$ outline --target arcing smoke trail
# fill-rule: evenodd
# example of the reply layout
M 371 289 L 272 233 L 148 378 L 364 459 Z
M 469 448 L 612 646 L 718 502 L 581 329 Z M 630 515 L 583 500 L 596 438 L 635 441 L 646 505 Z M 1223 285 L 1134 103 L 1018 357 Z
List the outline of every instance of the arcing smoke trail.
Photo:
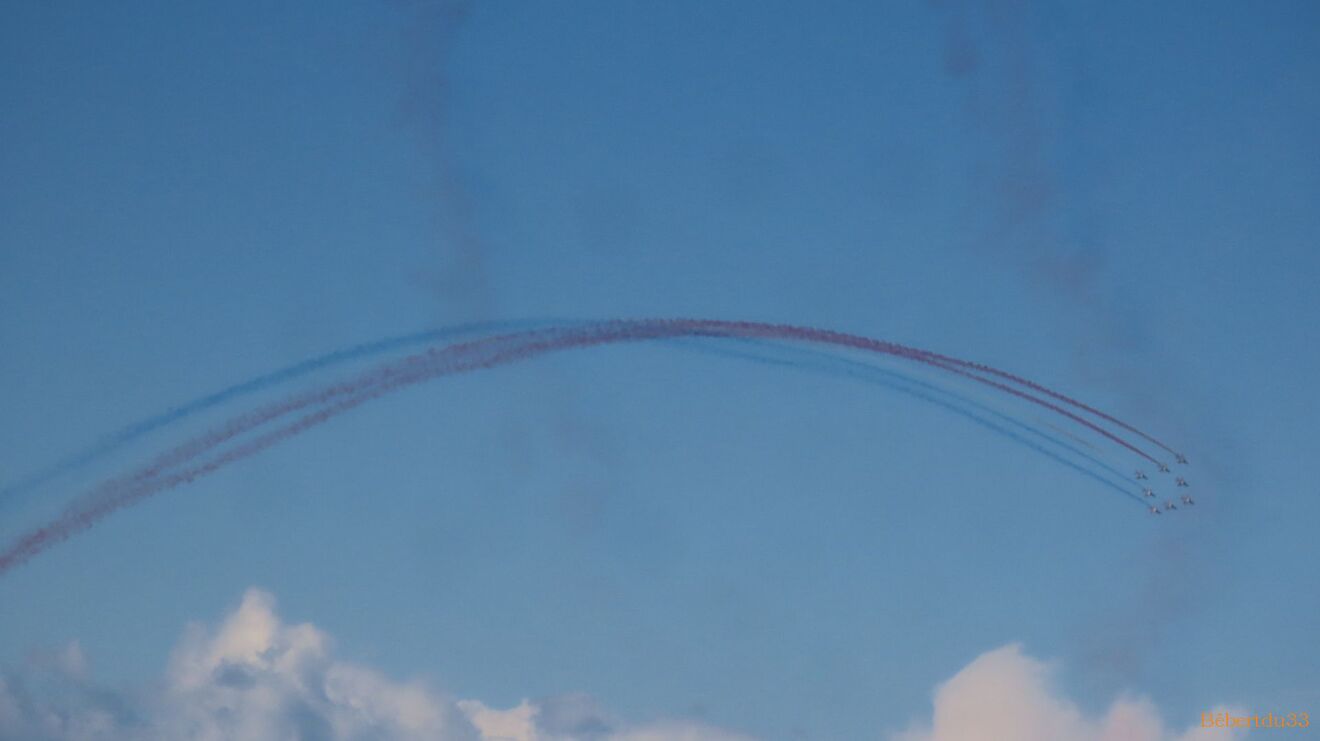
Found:
M 1068 396 L 1016 375 L 975 362 L 965 361 L 931 352 L 921 351 L 936 360 L 1005 379 L 1031 390 L 1045 395 L 1087 412 L 1101 419 L 1139 436 L 1171 454 L 1177 455 L 1177 451 L 1150 435 L 1104 412 Z
M 0 555 L 0 574 L 96 523 L 113 512 L 154 494 L 192 482 L 225 466 L 245 459 L 365 403 L 402 387 L 445 375 L 501 365 L 533 357 L 538 354 L 564 348 L 544 343 L 538 348 L 524 347 L 483 359 L 460 362 L 447 366 L 434 366 L 432 372 L 394 376 L 389 380 L 363 389 L 289 424 L 230 449 L 210 461 L 162 477 L 143 468 L 137 475 L 106 483 L 82 506 L 72 508 L 56 521 L 29 533 Z M 991 421 L 968 412 L 930 395 L 908 390 L 913 395 L 964 415 L 1113 488 L 1140 503 L 1141 499 L 1094 472 L 1081 467 Z M 847 375 L 866 374 L 888 377 L 894 374 L 854 361 L 840 360 L 841 367 Z M 803 364 L 748 355 L 749 359 L 798 367 Z M 1022 423 L 992 412 L 1019 427 Z M 1072 448 L 1073 452 L 1086 456 L 1082 451 Z M 918 382 L 918 387 L 933 388 Z
M 853 335 L 796 326 L 714 320 L 677 319 L 609 321 L 582 327 L 533 330 L 439 347 L 380 366 L 349 381 L 299 395 L 239 417 L 160 456 L 133 473 L 107 481 L 74 503 L 53 521 L 22 536 L 0 553 L 0 575 L 119 509 L 152 494 L 175 487 L 254 454 L 379 396 L 435 377 L 506 364 L 552 352 L 614 343 L 685 337 L 724 337 L 800 341 L 860 349 L 913 360 L 961 375 L 1049 409 L 1072 420 L 1153 462 L 1150 456 L 1124 439 L 1050 402 L 938 359 L 924 351 Z M 289 414 L 322 406 L 291 424 L 224 452 L 209 462 L 172 474 L 168 470 L 204 455 L 239 436 Z
M 829 373 L 878 385 L 913 397 L 942 408 L 1007 437 L 1015 442 L 1070 468 L 1143 505 L 1145 501 L 1128 486 L 1125 473 L 1066 440 L 1067 433 L 1052 435 L 996 410 L 928 383 L 856 360 L 825 355 L 803 349 L 798 357 L 779 357 L 727 348 L 708 348 L 706 352 L 739 358 L 766 365 Z M 1097 470 L 1085 467 L 1046 446 L 1054 446 L 1094 466 Z
M 128 425 L 87 448 L 71 455 L 24 479 L 0 490 L 0 509 L 33 490 L 63 474 L 78 470 L 121 449 L 127 445 L 151 433 L 232 400 L 268 389 L 334 365 L 419 345 L 469 336 L 525 330 L 548 326 L 572 326 L 579 323 L 572 320 L 484 322 L 398 336 L 356 345 L 315 357 L 225 388 L 221 390 L 186 402 L 161 413 Z
M 954 359 L 938 360 L 933 353 L 896 344 L 843 333 L 798 326 L 716 320 L 677 319 L 673 320 L 628 320 L 605 322 L 573 328 L 547 328 L 498 336 L 469 343 L 473 348 L 485 343 L 548 337 L 547 351 L 600 344 L 691 336 L 750 338 L 805 341 L 817 344 L 846 347 L 913 360 L 965 377 L 1048 409 L 1085 427 L 1154 463 L 1158 461 L 1135 445 L 1092 422 L 1039 397 L 964 369 L 971 362 Z M 358 379 L 288 400 L 235 420 L 214 434 L 194 443 L 204 449 L 267 421 L 316 403 L 324 402 L 373 382 L 387 381 L 390 375 L 399 372 L 386 365 Z M 463 345 L 434 349 L 400 362 L 405 365 L 423 364 L 445 352 L 469 349 Z M 161 461 L 159 469 L 195 455 L 186 448 L 173 452 L 174 458 Z
M 151 433 L 232 400 L 268 389 L 334 365 L 428 343 L 465 337 L 551 328 L 569 328 L 593 324 L 585 320 L 545 319 L 476 323 L 397 336 L 352 346 L 306 360 L 228 387 L 182 404 L 165 412 L 136 422 L 108 436 L 90 447 L 65 458 L 21 481 L 0 490 L 0 509 L 59 476 L 80 469 Z M 1016 375 L 985 365 L 914 348 L 893 345 L 899 348 L 969 370 L 999 377 L 1087 412 L 1140 436 L 1171 453 L 1176 453 L 1171 448 L 1148 434 L 1088 405 Z
M 1153 463 L 1160 462 L 1140 448 L 1119 436 L 1093 423 L 1046 400 L 977 374 L 970 369 L 983 368 L 989 373 L 990 367 L 894 343 L 833 331 L 787 325 L 773 325 L 750 322 L 730 322 L 718 320 L 684 320 L 703 326 L 694 330 L 694 334 L 719 333 L 721 328 L 731 328 L 732 335 L 747 331 L 747 336 L 759 336 L 777 339 L 796 339 L 855 348 L 915 360 L 976 381 L 1051 410 L 1101 435 Z M 1032 382 L 995 370 L 994 374 L 1021 384 Z M 1054 392 L 1050 392 L 1055 397 L 1068 398 Z
M 52 522 L 28 532 L 0 553 L 0 575 L 54 545 L 89 527 L 114 512 L 149 496 L 193 481 L 225 466 L 249 457 L 366 402 L 398 389 L 430 378 L 492 366 L 520 359 L 507 352 L 470 362 L 434 363 L 427 374 L 416 369 L 411 373 L 397 372 L 397 367 L 406 364 L 416 365 L 417 355 L 380 370 L 396 371 L 371 381 L 363 377 L 361 386 L 350 388 L 343 384 L 336 387 L 344 397 L 285 426 L 224 451 L 212 460 L 175 473 L 166 472 L 164 461 L 175 463 L 186 462 L 238 435 L 231 424 L 220 434 L 207 435 L 189 442 L 129 475 L 107 481 L 74 503 Z M 251 419 L 268 421 L 278 415 L 259 414 Z M 209 448 L 200 444 L 202 439 L 213 441 Z
M 501 335 L 440 347 L 381 366 L 349 380 L 314 391 L 293 396 L 283 401 L 267 405 L 234 418 L 218 427 L 168 451 L 127 477 L 108 481 L 102 488 L 137 482 L 155 476 L 171 467 L 184 463 L 238 436 L 279 418 L 303 409 L 330 402 L 340 397 L 355 394 L 379 384 L 386 384 L 427 369 L 442 375 L 447 365 L 466 354 L 477 354 L 497 348 L 507 342 L 522 342 L 542 336 L 541 332 L 532 330 L 511 335 Z

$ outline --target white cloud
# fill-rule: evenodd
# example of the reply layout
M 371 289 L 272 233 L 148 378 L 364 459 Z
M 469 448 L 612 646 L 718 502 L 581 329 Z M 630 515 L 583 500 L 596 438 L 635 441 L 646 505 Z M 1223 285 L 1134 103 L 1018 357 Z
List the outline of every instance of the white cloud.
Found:
M 712 728 L 702 724 L 682 722 L 665 722 L 646 727 L 629 730 L 609 736 L 610 741 L 752 741 L 752 737 L 744 735 Z
M 628 725 L 604 714 L 588 696 L 570 695 L 498 710 L 476 700 L 457 700 L 422 682 L 397 682 L 370 668 L 336 659 L 330 637 L 312 624 L 285 625 L 276 613 L 273 597 L 255 588 L 246 592 L 241 603 L 214 631 L 200 625 L 190 626 L 178 644 L 160 686 L 140 694 L 106 691 L 89 684 L 85 657 L 77 643 L 32 663 L 26 675 L 0 679 L 0 738 L 33 741 L 216 741 L 236 739 L 319 741 L 429 740 L 433 741 L 751 741 L 746 737 L 697 723 L 668 722 L 646 725 Z
M 140 697 L 95 690 L 84 681 L 85 661 L 76 646 L 57 654 L 64 681 L 52 687 L 51 677 L 35 677 L 44 688 L 0 684 L 0 738 L 64 739 L 194 739 L 198 741 L 241 739 L 382 739 L 454 741 L 480 741 L 480 735 L 454 703 L 437 691 L 419 683 L 394 682 L 370 669 L 334 659 L 330 638 L 313 624 L 284 625 L 276 614 L 271 596 L 251 589 L 237 609 L 213 632 L 202 626 L 191 626 L 175 650 L 163 684 L 158 690 Z
M 61 651 L 33 654 L 24 673 L 0 678 L 0 740 L 49 741 L 212 741 L 235 739 L 286 741 L 361 741 L 426 739 L 430 741 L 753 741 L 752 737 L 696 722 L 669 720 L 640 724 L 619 720 L 587 695 L 569 694 L 499 709 L 474 699 L 456 699 L 421 681 L 396 681 L 373 669 L 336 659 L 331 637 L 312 624 L 285 624 L 276 613 L 273 597 L 259 590 L 248 590 L 238 607 L 215 627 L 191 625 L 177 645 L 160 683 L 136 693 L 106 690 L 91 683 L 86 656 L 76 641 Z M 983 654 L 936 689 L 931 719 L 890 737 L 891 741 L 1223 741 L 1244 738 L 1245 732 L 1195 727 L 1179 733 L 1166 730 L 1156 708 L 1146 699 L 1122 697 L 1099 717 L 1089 717 L 1054 687 L 1050 667 L 1011 645 Z
M 983 654 L 935 690 L 932 720 L 896 735 L 892 741 L 1065 741 L 1227 741 L 1246 737 L 1245 733 L 1222 729 L 1204 729 L 1197 726 L 1178 734 L 1166 730 L 1156 708 L 1147 700 L 1126 697 L 1116 700 L 1102 717 L 1088 718 L 1053 686 L 1050 667 L 1022 653 L 1019 645 L 1010 645 Z
M 610 718 L 588 697 L 581 695 L 570 695 L 535 703 L 525 701 L 508 710 L 495 710 L 475 700 L 462 700 L 458 703 L 481 733 L 482 741 L 755 741 L 752 737 L 693 722 L 667 721 L 644 725 L 627 727 Z
M 538 741 L 539 733 L 536 718 L 539 713 L 539 707 L 525 700 L 512 709 L 502 711 L 491 708 L 476 700 L 459 700 L 458 705 L 481 734 L 483 738 L 492 741 Z

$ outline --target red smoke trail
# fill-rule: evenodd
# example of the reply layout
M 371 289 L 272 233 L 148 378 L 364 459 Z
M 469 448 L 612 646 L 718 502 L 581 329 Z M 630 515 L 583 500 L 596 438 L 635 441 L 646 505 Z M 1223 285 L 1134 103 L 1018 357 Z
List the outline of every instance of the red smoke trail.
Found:
M 529 343 L 473 361 L 422 367 L 421 360 L 428 355 L 449 355 L 451 350 L 462 351 L 510 337 L 505 336 L 432 350 L 383 367 L 359 378 L 357 383 L 340 384 L 317 393 L 304 395 L 295 402 L 273 405 L 260 413 L 243 417 L 266 422 L 275 417 L 275 409 L 288 411 L 340 394 L 346 398 L 303 417 L 291 424 L 230 449 L 211 461 L 177 473 L 161 476 L 163 459 L 180 459 L 183 451 L 189 451 L 188 459 L 204 453 L 198 441 L 222 438 L 211 447 L 238 434 L 233 423 L 225 426 L 223 434 L 206 435 L 178 448 L 132 475 L 108 481 L 83 498 L 53 521 L 22 536 L 0 554 L 0 575 L 81 531 L 89 528 L 114 512 L 154 494 L 192 482 L 225 466 L 251 456 L 371 400 L 403 387 L 441 376 L 516 362 L 545 352 L 590 346 L 606 342 L 649 339 L 644 333 L 629 336 L 581 337 L 577 342 L 567 343 L 561 339 Z M 405 365 L 414 368 L 410 374 L 400 371 Z
M 929 351 L 918 351 L 931 358 L 977 371 L 997 376 L 1085 411 L 1138 436 L 1177 456 L 1177 451 L 1150 435 L 1104 412 L 1063 394 L 1050 389 L 1027 379 L 976 362 L 960 360 Z
M 915 360 L 979 382 L 1049 409 L 1074 421 L 1153 462 L 1158 462 L 1139 448 L 1093 423 L 1043 400 L 987 378 L 950 366 L 955 365 L 991 373 L 1033 386 L 1050 395 L 1059 395 L 1026 379 L 1022 379 L 990 367 L 897 344 L 833 331 L 786 325 L 716 320 L 631 320 L 606 322 L 590 327 L 535 329 L 431 349 L 366 373 L 354 379 L 270 405 L 233 419 L 222 427 L 163 454 L 127 480 L 114 480 L 106 484 L 117 485 L 142 480 L 193 458 L 236 436 L 284 415 L 355 392 L 375 383 L 388 382 L 393 376 L 470 352 L 496 347 L 503 342 L 523 342 L 540 337 L 558 337 L 564 347 L 547 349 L 567 349 L 584 344 L 641 340 L 685 335 L 726 336 L 783 340 L 790 339 L 859 349 Z M 583 338 L 597 332 L 605 332 L 605 338 L 594 340 Z
M 1024 385 L 1029 384 L 1038 390 L 1063 400 L 1067 398 L 1042 386 L 990 367 L 894 343 L 828 330 L 786 325 L 718 320 L 671 320 L 691 327 L 691 335 L 753 337 L 783 340 L 794 339 L 866 350 L 913 360 L 968 378 L 1047 408 L 1080 424 L 1153 463 L 1159 462 L 1142 449 L 1096 424 L 1043 399 L 964 369 L 970 368 L 990 373 Z
M 430 349 L 397 362 L 377 367 L 352 379 L 268 405 L 238 416 L 222 425 L 162 454 L 130 475 L 106 481 L 88 496 L 94 497 L 107 490 L 140 482 L 153 477 L 172 467 L 188 461 L 240 435 L 266 423 L 302 409 L 331 401 L 340 396 L 355 393 L 379 383 L 386 383 L 409 372 L 447 362 L 466 353 L 481 351 L 507 340 L 524 341 L 540 334 L 542 330 L 531 330 L 513 334 L 502 335 Z
M 151 495 L 187 483 L 254 454 L 389 392 L 437 377 L 507 364 L 547 353 L 613 343 L 691 336 L 795 340 L 866 350 L 917 361 L 982 383 L 1061 414 L 1153 462 L 1151 456 L 1113 433 L 1046 400 L 966 370 L 975 364 L 892 343 L 832 331 L 788 325 L 716 320 L 615 320 L 583 328 L 532 330 L 440 347 L 377 367 L 353 379 L 285 400 L 243 415 L 164 454 L 129 475 L 108 480 L 83 497 L 53 521 L 20 537 L 0 554 L 0 575 L 122 508 Z M 209 462 L 165 476 L 169 468 L 188 462 L 238 436 L 295 411 L 329 403 L 289 425 L 232 448 Z

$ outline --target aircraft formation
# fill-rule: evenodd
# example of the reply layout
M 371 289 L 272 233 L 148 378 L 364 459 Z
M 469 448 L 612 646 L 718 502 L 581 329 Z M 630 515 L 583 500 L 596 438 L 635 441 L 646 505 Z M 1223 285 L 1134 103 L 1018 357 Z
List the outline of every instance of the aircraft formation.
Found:
M 308 388 L 291 389 L 275 399 L 236 413 L 92 486 L 67 505 L 60 514 L 0 545 L 0 575 L 138 501 L 182 486 L 251 457 L 385 395 L 428 381 L 530 360 L 545 355 L 608 345 L 644 342 L 672 343 L 701 341 L 745 347 L 768 344 L 809 354 L 805 360 L 778 360 L 774 363 L 808 368 L 823 360 L 832 368 L 875 380 L 889 362 L 919 375 L 911 384 L 917 397 L 951 409 L 1089 477 L 1156 515 L 1196 504 L 1188 493 L 1156 505 L 1157 494 L 1150 485 L 1134 486 L 1119 459 L 1139 459 L 1165 476 L 1172 472 L 1166 458 L 1187 466 L 1186 456 L 1147 433 L 1092 406 L 1019 375 L 984 364 L 879 339 L 805 326 L 711 319 L 663 318 L 590 321 L 540 320 L 436 330 L 355 345 L 247 380 L 142 420 L 0 492 L 0 504 L 119 450 L 138 438 L 206 410 L 285 383 L 312 372 L 350 361 L 378 360 L 366 368 Z M 1070 428 L 1055 435 L 1053 424 L 1035 425 L 1022 415 L 1030 409 Z M 946 383 L 947 402 L 920 389 L 938 389 L 926 380 Z M 1150 477 L 1140 468 L 1133 474 L 1137 482 L 1150 482 Z M 1174 476 L 1175 488 L 1190 488 L 1186 478 Z M 972 391 L 1000 409 L 978 402 Z
M 1160 515 L 1166 512 L 1179 510 L 1179 502 L 1184 507 L 1190 507 L 1195 505 L 1195 499 L 1189 494 L 1181 494 L 1177 503 L 1170 499 L 1165 501 L 1162 505 L 1154 504 L 1148 506 L 1148 512 L 1153 515 Z M 1153 489 L 1145 485 L 1142 489 L 1142 498 L 1153 499 L 1158 496 Z M 1190 484 L 1183 476 L 1175 476 L 1174 483 L 1177 488 L 1189 488 Z M 1144 471 L 1137 469 L 1134 475 L 1134 479 L 1140 481 L 1149 481 L 1149 477 Z M 1181 465 L 1188 465 L 1188 459 L 1182 453 L 1174 453 L 1175 461 Z M 1170 473 L 1170 466 L 1160 461 L 1157 466 L 1160 473 Z

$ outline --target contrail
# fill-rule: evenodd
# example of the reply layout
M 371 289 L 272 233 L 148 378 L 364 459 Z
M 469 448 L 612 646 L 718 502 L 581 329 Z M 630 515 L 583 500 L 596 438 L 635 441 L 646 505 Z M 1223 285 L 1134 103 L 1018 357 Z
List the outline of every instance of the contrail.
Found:
M 389 382 L 432 366 L 444 364 L 465 353 L 476 353 L 498 346 L 501 342 L 525 340 L 541 335 L 537 330 L 501 335 L 439 347 L 383 365 L 349 380 L 293 396 L 235 417 L 219 426 L 160 455 L 134 473 L 108 481 L 97 489 L 139 482 L 155 476 L 169 468 L 186 462 L 258 427 L 295 412 L 332 401 L 342 396 L 358 393 L 375 385 Z
M 238 417 L 167 452 L 130 474 L 108 480 L 74 503 L 57 519 L 25 534 L 0 553 L 0 574 L 88 527 L 117 510 L 147 496 L 185 483 L 249 456 L 384 394 L 436 377 L 507 364 L 554 352 L 616 343 L 687 337 L 745 338 L 777 340 L 793 340 L 860 349 L 918 361 L 979 382 L 1061 414 L 1149 460 L 1156 460 L 1119 436 L 1048 401 L 977 374 L 921 350 L 854 335 L 789 325 L 696 319 L 612 320 L 582 327 L 529 330 L 437 347 L 385 364 L 345 382 L 295 396 Z M 168 470 L 209 453 L 231 440 L 282 417 L 320 406 L 295 422 L 232 448 L 206 463 L 172 474 Z
M 926 353 L 932 358 L 977 371 L 997 376 L 1080 409 L 1136 435 L 1161 448 L 1170 454 L 1179 455 L 1177 451 L 1154 437 L 1104 412 L 1063 394 L 1021 377 L 979 363 L 964 361 L 934 353 Z
M 769 356 L 730 348 L 702 348 L 703 352 L 734 357 L 766 365 L 829 373 L 882 386 L 927 402 L 970 420 L 1073 469 L 1144 505 L 1142 498 L 1130 488 L 1124 486 L 1128 481 L 1127 474 L 1065 439 L 1074 437 L 1047 424 L 1059 434 L 1055 436 L 971 399 L 893 371 L 873 366 L 857 360 L 821 354 L 809 348 L 793 349 L 800 356 L 793 359 Z M 1109 475 L 1085 467 L 1010 429 L 1015 428 L 1088 462 Z
M 496 355 L 481 361 L 433 367 L 430 373 L 394 374 L 389 380 L 362 386 L 344 394 L 344 398 L 306 415 L 292 423 L 232 448 L 207 462 L 175 473 L 165 473 L 160 458 L 132 474 L 107 481 L 65 509 L 64 513 L 48 524 L 29 531 L 0 553 L 0 575 L 49 548 L 90 527 L 114 512 L 152 495 L 193 481 L 228 465 L 244 459 L 391 391 L 435 377 L 511 362 L 522 357 L 506 352 L 504 356 Z M 187 460 L 179 451 L 188 450 L 193 458 L 210 449 L 196 444 L 196 440 L 171 452 L 167 457 L 171 461 Z M 221 436 L 211 449 L 234 435 Z
M 592 324 L 582 319 L 543 319 L 481 322 L 396 336 L 351 346 L 276 370 L 181 404 L 162 413 L 136 422 L 20 481 L 0 490 L 0 507 L 8 506 L 30 492 L 60 476 L 83 468 L 158 430 L 238 398 L 263 391 L 335 365 L 420 345 L 467 336 L 545 328 L 570 328 Z M 999 377 L 1069 404 L 1136 434 L 1171 453 L 1175 453 L 1171 448 L 1148 434 L 1090 406 L 1024 378 L 989 366 L 928 351 L 903 347 L 908 351 L 922 354 L 944 363 Z
M 1069 398 L 1026 379 L 980 364 L 894 343 L 834 331 L 788 325 L 774 325 L 751 322 L 730 322 L 719 320 L 685 320 L 708 327 L 717 332 L 716 327 L 728 327 L 747 331 L 753 336 L 770 336 L 782 339 L 797 339 L 856 348 L 912 359 L 972 379 L 1056 412 L 1109 439 L 1152 463 L 1160 462 L 1137 446 L 1089 421 L 1048 401 L 977 374 L 973 371 L 989 373 L 1021 385 L 1025 385 L 1062 401 Z M 1079 406 L 1080 402 L 1064 401 Z
M 601 344 L 691 336 L 756 338 L 776 340 L 793 340 L 858 349 L 913 360 L 978 382 L 1053 411 L 1120 445 L 1154 464 L 1159 461 L 1132 443 L 1094 423 L 1049 401 L 965 369 L 972 363 L 897 344 L 844 333 L 791 325 L 695 319 L 658 319 L 654 320 L 616 320 L 575 328 L 549 328 L 497 336 L 454 346 L 433 349 L 400 362 L 406 365 L 424 364 L 438 353 L 475 348 L 483 344 L 544 336 L 552 337 L 542 351 L 554 351 Z M 214 434 L 214 442 L 198 441 L 203 447 L 222 442 L 257 425 L 316 403 L 324 402 L 372 383 L 389 380 L 389 376 L 398 372 L 387 365 L 357 379 L 285 401 L 236 420 Z
M 351 361 L 415 346 L 472 335 L 480 335 L 548 326 L 574 326 L 575 320 L 483 322 L 397 336 L 355 345 L 309 359 L 202 396 L 126 426 L 85 449 L 66 457 L 18 482 L 0 490 L 0 507 L 5 506 L 60 476 L 83 468 L 158 430 L 238 398 L 263 391 L 323 369 Z

